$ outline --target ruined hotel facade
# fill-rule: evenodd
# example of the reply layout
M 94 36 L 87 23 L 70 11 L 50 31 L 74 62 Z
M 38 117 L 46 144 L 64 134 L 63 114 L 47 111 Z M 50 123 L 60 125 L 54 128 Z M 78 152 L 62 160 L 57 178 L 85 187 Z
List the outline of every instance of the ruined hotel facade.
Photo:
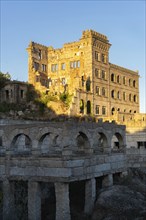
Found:
M 72 95 L 72 102 L 69 110 L 69 114 L 91 114 L 101 118 L 102 117 L 111 117 L 122 114 L 121 119 L 127 121 L 127 117 L 132 120 L 133 115 L 139 113 L 139 75 L 137 71 L 130 70 L 111 63 L 109 61 L 109 51 L 111 44 L 106 36 L 92 30 L 83 31 L 81 39 L 78 41 L 70 43 L 65 43 L 61 49 L 55 49 L 51 46 L 47 47 L 33 42 L 30 43 L 27 49 L 28 53 L 28 61 L 29 65 L 28 67 L 29 83 L 33 84 L 35 88 L 41 91 L 50 92 L 57 95 L 66 91 L 67 92 Z

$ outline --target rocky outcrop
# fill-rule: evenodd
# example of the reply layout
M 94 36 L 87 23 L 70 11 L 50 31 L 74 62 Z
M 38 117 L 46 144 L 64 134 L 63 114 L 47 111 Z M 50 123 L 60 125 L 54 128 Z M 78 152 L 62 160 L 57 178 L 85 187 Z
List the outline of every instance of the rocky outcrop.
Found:
M 146 219 L 146 180 L 145 182 L 146 174 L 146 169 L 144 168 L 142 169 L 134 169 L 130 170 L 129 175 L 125 178 L 118 182 L 118 185 L 114 185 L 111 187 L 104 189 L 102 189 L 99 193 L 93 213 L 92 218 L 92 220 L 142 220 Z

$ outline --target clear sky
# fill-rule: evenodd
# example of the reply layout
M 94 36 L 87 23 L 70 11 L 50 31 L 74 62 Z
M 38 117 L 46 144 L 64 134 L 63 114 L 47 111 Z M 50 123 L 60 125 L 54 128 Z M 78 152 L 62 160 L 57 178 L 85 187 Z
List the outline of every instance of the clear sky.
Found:
M 55 48 L 61 48 L 65 42 L 77 41 L 81 36 L 83 30 L 92 29 L 107 36 L 112 45 L 110 49 L 110 54 L 109 58 L 111 63 L 134 70 L 139 70 L 140 80 L 139 82 L 140 86 L 140 107 L 141 112 L 146 112 L 146 95 L 145 97 L 146 89 L 146 78 L 145 63 L 146 47 L 145 43 L 146 33 L 145 27 L 146 11 L 146 4 L 145 0 L 120 0 L 113 1 L 109 0 L 95 1 L 60 1 L 40 1 L 31 0 L 33 1 L 26 0 L 22 1 L 4 0 L 0 0 L 1 19 L 0 34 L 0 70 L 3 72 L 9 72 L 13 79 L 24 81 L 27 81 L 28 75 L 28 65 L 27 60 L 28 58 L 26 49 L 30 41 L 34 41 L 47 46 L 51 45 Z

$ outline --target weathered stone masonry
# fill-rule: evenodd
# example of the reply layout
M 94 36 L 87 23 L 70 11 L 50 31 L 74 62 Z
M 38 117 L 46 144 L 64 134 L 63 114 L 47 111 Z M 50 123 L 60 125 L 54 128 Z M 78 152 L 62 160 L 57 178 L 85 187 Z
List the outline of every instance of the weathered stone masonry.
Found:
M 9 219 L 12 215 L 15 201 L 14 196 L 14 192 L 13 181 L 18 180 L 28 181 L 28 220 L 41 220 L 41 190 L 40 188 L 42 183 L 53 183 L 55 188 L 56 210 L 56 220 L 68 220 L 71 218 L 70 203 L 71 198 L 70 191 L 71 183 L 74 183 L 84 181 L 85 185 L 85 192 L 84 213 L 91 213 L 96 197 L 96 193 L 98 186 L 97 181 L 99 177 L 103 176 L 102 187 L 106 187 L 113 184 L 113 174 L 125 172 L 127 169 L 125 149 L 125 126 L 120 126 L 114 123 L 103 123 L 99 121 L 98 123 L 86 122 L 56 122 L 9 125 L 1 125 L 0 130 L 1 145 L 0 148 L 0 180 L 3 184 L 3 191 L 4 195 L 3 200 L 3 219 Z M 118 139 L 118 148 L 113 147 L 112 141 L 114 136 Z

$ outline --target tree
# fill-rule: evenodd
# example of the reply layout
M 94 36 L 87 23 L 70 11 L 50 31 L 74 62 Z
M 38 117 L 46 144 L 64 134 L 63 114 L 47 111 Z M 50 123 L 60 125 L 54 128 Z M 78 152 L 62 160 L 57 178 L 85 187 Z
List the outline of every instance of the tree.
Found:
M 4 87 L 7 81 L 8 83 L 11 79 L 11 77 L 9 73 L 4 73 L 0 72 L 0 89 Z

